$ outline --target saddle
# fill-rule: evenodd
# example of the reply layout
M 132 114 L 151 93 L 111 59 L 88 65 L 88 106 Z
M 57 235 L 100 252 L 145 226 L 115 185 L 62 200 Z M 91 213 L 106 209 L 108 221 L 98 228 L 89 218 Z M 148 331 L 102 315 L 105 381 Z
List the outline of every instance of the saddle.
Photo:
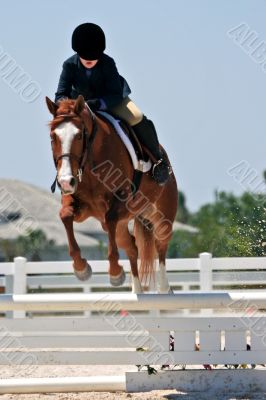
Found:
M 119 119 L 115 116 L 109 112 L 101 111 L 97 111 L 96 115 L 100 118 L 111 124 L 124 144 L 131 158 L 134 170 L 131 187 L 133 196 L 135 195 L 139 188 L 141 181 L 143 173 L 150 171 L 152 167 L 152 163 L 150 159 L 149 155 L 142 146 L 139 141 L 133 129 L 125 120 Z
M 119 119 L 114 115 L 109 112 L 101 111 L 97 111 L 96 115 L 107 122 L 111 123 L 120 138 L 123 142 L 128 151 L 131 158 L 134 169 L 143 173 L 150 171 L 152 167 L 152 163 L 150 159 L 150 154 L 146 150 L 141 144 L 132 128 L 125 120 Z

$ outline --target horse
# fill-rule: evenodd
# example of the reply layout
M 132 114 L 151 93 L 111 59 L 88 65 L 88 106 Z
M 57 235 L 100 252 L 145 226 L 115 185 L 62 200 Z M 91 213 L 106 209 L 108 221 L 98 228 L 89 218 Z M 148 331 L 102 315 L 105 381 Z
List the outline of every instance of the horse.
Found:
M 172 233 L 172 228 L 177 209 L 178 193 L 176 181 L 173 172 L 164 186 L 158 185 L 151 176 L 149 172 L 143 174 L 141 182 L 136 193 L 132 190 L 134 169 L 126 147 L 111 124 L 92 111 L 86 104 L 84 99 L 81 95 L 76 99 L 65 99 L 57 104 L 46 97 L 47 106 L 53 118 L 49 123 L 52 151 L 56 169 L 56 180 L 61 192 L 61 200 L 62 206 L 59 213 L 61 219 L 65 227 L 69 245 L 69 254 L 73 261 L 74 272 L 77 278 L 84 281 L 90 278 L 92 274 L 91 266 L 81 255 L 80 249 L 74 235 L 73 222 L 81 222 L 90 217 L 94 217 L 99 220 L 103 229 L 108 233 L 108 245 L 109 275 L 111 286 L 121 286 L 125 280 L 125 272 L 119 262 L 119 253 L 118 248 L 124 249 L 130 262 L 132 277 L 132 293 L 142 293 L 142 285 L 154 278 L 156 271 L 156 260 L 157 254 L 159 259 L 159 276 L 158 287 L 159 293 L 167 293 L 171 291 L 166 273 L 166 252 Z M 132 234 L 128 228 L 130 219 L 134 221 L 134 229 Z M 140 261 L 140 265 L 138 270 L 138 257 Z

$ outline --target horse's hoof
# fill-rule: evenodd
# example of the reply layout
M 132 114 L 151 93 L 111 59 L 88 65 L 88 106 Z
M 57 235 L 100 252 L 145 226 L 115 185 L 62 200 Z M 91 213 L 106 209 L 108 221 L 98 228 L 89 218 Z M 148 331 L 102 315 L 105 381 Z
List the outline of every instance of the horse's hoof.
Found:
M 74 269 L 74 272 L 77 278 L 81 281 L 85 281 L 90 279 L 92 275 L 92 271 L 91 266 L 87 263 L 86 262 L 86 267 L 82 270 L 78 270 Z
M 111 285 L 116 287 L 119 286 L 123 285 L 124 281 L 125 283 L 126 276 L 123 268 L 121 272 L 118 276 L 114 276 L 110 275 L 110 281 Z

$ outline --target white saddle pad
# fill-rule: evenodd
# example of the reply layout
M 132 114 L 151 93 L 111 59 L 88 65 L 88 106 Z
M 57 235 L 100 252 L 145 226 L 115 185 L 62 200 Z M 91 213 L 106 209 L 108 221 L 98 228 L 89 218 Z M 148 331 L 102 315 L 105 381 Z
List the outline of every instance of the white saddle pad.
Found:
M 144 173 L 149 171 L 151 169 L 152 165 L 151 161 L 149 159 L 147 162 L 143 160 L 138 160 L 135 150 L 130 140 L 121 127 L 119 123 L 119 120 L 116 119 L 108 113 L 103 111 L 98 111 L 98 113 L 102 115 L 112 124 L 115 129 L 115 130 L 125 145 L 130 155 L 134 169 L 140 171 Z

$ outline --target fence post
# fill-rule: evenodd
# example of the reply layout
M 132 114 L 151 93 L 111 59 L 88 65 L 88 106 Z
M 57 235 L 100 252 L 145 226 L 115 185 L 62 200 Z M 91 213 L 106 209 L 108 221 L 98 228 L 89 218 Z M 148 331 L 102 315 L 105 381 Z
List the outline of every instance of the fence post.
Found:
M 5 275 L 5 293 L 8 294 L 13 294 L 14 280 L 14 276 L 15 272 L 14 267 L 14 261 L 13 259 L 12 270 L 12 275 Z M 13 318 L 13 311 L 6 311 L 5 315 L 7 319 L 8 318 Z
M 89 284 L 87 284 L 83 286 L 83 293 L 91 293 L 91 285 Z M 86 310 L 85 312 L 84 310 L 84 316 L 88 318 L 91 316 L 91 312 L 90 310 Z
M 207 252 L 204 252 L 199 254 L 200 267 L 200 290 L 203 291 L 207 292 L 212 291 L 212 254 Z M 212 313 L 212 309 L 205 309 L 200 311 L 200 313 L 204 315 L 208 315 Z
M 200 290 L 203 291 L 212 291 L 212 255 L 211 253 L 203 252 L 204 253 L 200 253 L 199 257 L 200 261 Z
M 15 258 L 14 259 L 14 265 L 13 286 L 13 294 L 26 294 L 27 290 L 27 282 L 26 265 L 27 259 L 23 257 L 17 257 Z M 13 318 L 24 318 L 25 316 L 25 311 L 23 310 L 17 310 L 13 312 Z

